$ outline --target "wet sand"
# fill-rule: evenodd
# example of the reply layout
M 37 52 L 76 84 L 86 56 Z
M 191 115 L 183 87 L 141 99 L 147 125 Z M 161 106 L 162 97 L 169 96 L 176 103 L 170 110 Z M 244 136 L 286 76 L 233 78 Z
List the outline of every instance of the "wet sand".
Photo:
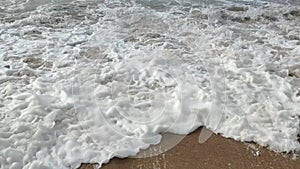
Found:
M 201 129 L 199 129 L 187 136 L 178 144 L 170 150 L 154 157 L 142 158 L 128 158 L 122 159 L 116 158 L 112 159 L 109 163 L 102 166 L 101 169 L 211 169 L 230 168 L 234 169 L 238 168 L 240 169 L 244 168 L 273 169 L 300 169 L 300 159 L 292 160 L 291 155 L 279 154 L 262 147 L 260 147 L 253 143 L 243 143 L 222 137 L 218 135 L 214 134 L 205 142 L 201 144 L 198 142 Z M 80 169 L 93 169 L 93 164 L 85 164 L 80 167 Z M 150 148 L 150 151 L 158 151 L 160 145 Z

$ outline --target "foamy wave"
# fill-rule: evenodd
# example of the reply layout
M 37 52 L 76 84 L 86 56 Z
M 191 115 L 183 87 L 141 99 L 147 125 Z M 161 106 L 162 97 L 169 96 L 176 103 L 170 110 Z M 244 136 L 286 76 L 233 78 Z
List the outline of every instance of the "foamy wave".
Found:
M 260 2 L 235 4 L 230 2 L 212 1 L 208 4 L 198 4 L 189 2 L 175 1 L 158 3 L 154 1 L 106 1 L 102 2 L 92 1 L 38 1 L 30 0 L 17 2 L 5 1 L 0 2 L 6 8 L 0 8 L 0 67 L 0 127 L 0 160 L 1 168 L 76 168 L 82 163 L 105 163 L 115 156 L 121 157 L 134 156 L 141 150 L 160 142 L 162 133 L 167 132 L 186 134 L 201 126 L 205 126 L 215 132 L 227 137 L 242 141 L 253 141 L 274 151 L 299 153 L 300 147 L 298 140 L 300 108 L 300 36 L 300 6 Z

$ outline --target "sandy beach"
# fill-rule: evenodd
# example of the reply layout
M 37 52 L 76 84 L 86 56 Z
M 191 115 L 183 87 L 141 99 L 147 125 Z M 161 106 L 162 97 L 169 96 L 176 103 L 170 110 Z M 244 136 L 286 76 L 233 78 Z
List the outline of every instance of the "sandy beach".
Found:
M 284 168 L 289 169 L 297 169 L 300 165 L 300 159 L 293 160 L 291 155 L 279 154 L 262 147 L 260 147 L 253 143 L 244 143 L 225 138 L 219 135 L 213 134 L 206 142 L 199 144 L 198 140 L 201 129 L 199 129 L 191 134 L 186 136 L 180 143 L 170 150 L 157 156 L 146 158 L 128 158 L 122 159 L 116 158 L 112 159 L 109 163 L 102 166 L 101 169 L 180 169 L 184 168 L 189 169 L 213 169 L 226 168 L 231 169 L 240 168 L 240 169 L 244 168 L 251 169 L 249 168 L 264 169 L 280 169 Z M 93 169 L 93 165 L 89 164 L 85 164 L 80 167 L 80 169 Z M 159 145 L 149 148 L 153 150 L 158 147 Z

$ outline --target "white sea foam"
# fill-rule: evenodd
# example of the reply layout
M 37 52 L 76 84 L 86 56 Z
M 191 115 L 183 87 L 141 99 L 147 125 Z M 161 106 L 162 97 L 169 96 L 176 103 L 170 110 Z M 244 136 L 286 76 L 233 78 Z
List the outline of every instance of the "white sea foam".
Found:
M 185 1 L 146 1 L 142 0 L 130 1 L 47 1 L 1 1 L 0 14 L 0 87 L 0 165 L 2 169 L 35 168 L 76 168 L 82 163 L 105 163 L 115 156 L 121 157 L 134 156 L 141 150 L 160 142 L 162 133 L 167 132 L 186 134 L 201 126 L 205 126 L 214 132 L 233 139 L 244 141 L 253 141 L 274 151 L 299 153 L 300 145 L 298 141 L 300 108 L 300 10 L 298 4 L 280 4 L 260 2 L 247 2 L 233 3 L 229 1 L 211 1 L 204 3 Z

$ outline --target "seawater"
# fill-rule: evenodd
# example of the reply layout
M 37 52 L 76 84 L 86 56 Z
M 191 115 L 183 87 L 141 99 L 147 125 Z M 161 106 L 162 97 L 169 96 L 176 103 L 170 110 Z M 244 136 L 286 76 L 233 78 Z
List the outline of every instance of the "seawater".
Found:
M 169 132 L 184 135 L 189 133 L 201 126 L 205 126 L 214 132 L 239 141 L 252 141 L 273 151 L 299 153 L 300 145 L 298 141 L 300 108 L 300 1 L 195 1 L 133 0 L 129 1 L 115 0 L 54 0 L 50 1 L 24 0 L 1 0 L 0 6 L 0 169 L 76 168 L 82 163 L 106 163 L 112 158 L 134 156 L 141 150 L 160 142 L 162 133 Z

